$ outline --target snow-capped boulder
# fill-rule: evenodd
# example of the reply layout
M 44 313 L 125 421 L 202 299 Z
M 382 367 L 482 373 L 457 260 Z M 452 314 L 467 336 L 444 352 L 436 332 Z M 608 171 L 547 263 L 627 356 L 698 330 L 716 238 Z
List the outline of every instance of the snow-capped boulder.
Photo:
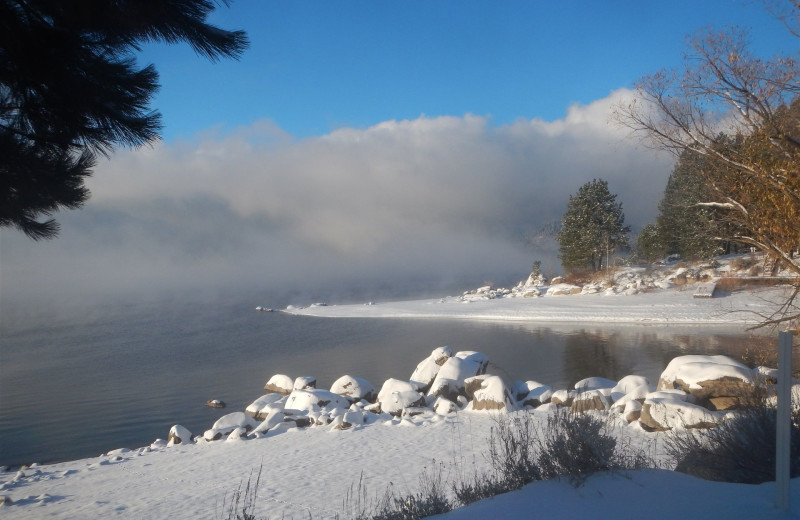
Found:
M 243 412 L 233 412 L 222 417 L 213 424 L 212 428 L 204 432 L 203 438 L 208 441 L 217 440 L 229 434 L 237 428 L 243 428 L 248 432 L 259 424 Z
M 363 425 L 365 421 L 364 414 L 361 410 L 349 410 L 341 417 L 341 421 L 337 421 L 331 424 L 335 424 L 334 429 L 342 430 L 351 428 L 355 426 Z
M 592 410 L 607 411 L 610 407 L 609 398 L 601 391 L 596 389 L 578 393 L 574 398 L 570 406 L 572 412 L 580 413 Z
M 245 412 L 248 415 L 259 421 L 263 421 L 269 414 L 272 410 L 282 410 L 286 400 L 286 396 L 276 393 L 270 393 L 260 397 L 246 407 Z
M 549 296 L 569 295 L 576 294 L 580 294 L 582 290 L 580 286 L 564 283 L 558 283 L 560 284 L 551 285 L 547 290 L 546 295 Z
M 457 412 L 459 408 L 455 403 L 447 399 L 442 397 L 438 397 L 435 402 L 433 406 L 433 410 L 438 414 L 442 415 L 446 415 Z
M 668 365 L 660 377 L 658 387 L 660 389 L 676 388 L 692 394 L 700 403 L 717 410 L 727 409 L 736 407 L 744 400 L 752 396 L 754 391 L 754 382 L 753 371 L 745 365 L 729 357 L 721 355 L 710 356 L 704 355 L 688 355 L 674 358 Z
M 210 399 L 204 404 L 207 406 L 213 408 L 224 408 L 226 407 L 226 403 L 220 400 L 216 399 Z
M 174 425 L 170 428 L 166 445 L 171 446 L 188 443 L 192 440 L 192 435 L 190 431 L 186 428 L 181 425 Z
M 489 376 L 480 376 L 480 379 L 472 378 L 480 381 L 479 387 L 474 391 L 472 403 L 472 410 L 512 410 L 514 407 L 514 400 L 500 377 L 491 375 Z
M 617 382 L 606 378 L 598 377 L 589 377 L 575 383 L 574 389 L 580 392 L 593 391 L 591 390 L 609 389 L 614 388 L 617 384 Z
M 572 403 L 577 393 L 576 391 L 570 391 L 561 389 L 563 390 L 557 390 L 552 393 L 551 399 L 551 403 L 557 406 L 571 406 Z
M 609 395 L 614 403 L 626 395 L 634 393 L 641 394 L 642 399 L 645 394 L 651 392 L 650 383 L 646 377 L 635 375 L 628 375 L 619 380 L 615 386 L 611 390 Z
M 717 425 L 723 418 L 724 414 L 720 412 L 712 412 L 701 406 L 691 403 L 692 396 L 687 393 L 658 391 L 649 394 L 643 403 L 639 420 L 643 428 L 649 431 L 663 431 L 675 428 L 711 428 Z
M 239 441 L 247 439 L 248 435 L 248 429 L 242 427 L 238 427 L 229 433 L 226 439 L 226 442 L 232 442 Z
M 359 401 L 363 399 L 369 402 L 374 402 L 377 396 L 374 386 L 368 381 L 361 378 L 348 375 L 344 375 L 335 381 L 332 385 L 330 391 L 346 398 L 351 402 Z
M 448 359 L 452 357 L 452 352 L 449 346 L 443 346 L 434 349 L 428 357 L 417 365 L 411 376 L 410 381 L 415 382 L 420 384 L 420 390 L 424 392 L 428 391 L 440 369 Z
M 292 389 L 295 390 L 301 390 L 312 389 L 316 388 L 317 381 L 315 377 L 307 376 L 300 376 L 302 377 L 297 377 L 294 381 Z
M 282 374 L 274 374 L 267 382 L 264 387 L 265 392 L 276 393 L 286 395 L 290 394 L 294 388 L 294 381 L 289 376 Z
M 640 420 L 642 407 L 642 403 L 636 400 L 631 400 L 626 403 L 622 413 L 624 418 L 626 422 L 631 423 L 635 421 Z
M 278 425 L 283 423 L 285 418 L 285 414 L 281 411 L 277 410 L 272 410 L 260 424 L 256 426 L 255 431 L 257 433 L 265 433 Z
M 472 351 L 460 351 L 454 356 L 447 359 L 437 373 L 437 374 L 427 394 L 436 396 L 442 395 L 451 400 L 455 400 L 455 393 L 465 394 L 464 381 L 471 377 L 484 374 L 488 365 L 488 359 L 483 353 Z
M 481 375 L 470 377 L 465 379 L 463 383 L 464 393 L 468 400 L 473 400 L 475 391 L 481 388 L 483 382 L 487 377 L 493 377 L 482 373 Z
M 426 403 L 424 395 L 417 391 L 411 383 L 395 379 L 388 379 L 384 383 L 378 395 L 378 400 L 382 411 L 392 415 L 399 416 L 404 408 L 415 406 L 422 406 Z
M 535 408 L 541 405 L 549 402 L 553 394 L 553 390 L 550 386 L 539 383 L 535 381 L 527 381 L 519 385 L 515 386 L 516 390 L 516 398 L 519 406 L 530 406 Z
M 350 403 L 346 398 L 340 395 L 329 391 L 318 389 L 307 389 L 305 390 L 294 390 L 287 398 L 284 410 L 303 411 L 309 411 L 332 410 L 337 409 L 343 411 L 349 409 Z

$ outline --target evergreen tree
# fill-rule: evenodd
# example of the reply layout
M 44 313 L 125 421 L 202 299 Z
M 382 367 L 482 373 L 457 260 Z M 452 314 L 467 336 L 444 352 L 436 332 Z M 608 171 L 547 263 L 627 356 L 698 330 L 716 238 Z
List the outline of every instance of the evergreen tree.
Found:
M 609 192 L 607 181 L 595 179 L 580 187 L 577 193 L 569 198 L 567 210 L 562 219 L 562 228 L 558 235 L 559 249 L 559 257 L 565 270 L 591 269 L 600 270 L 604 264 L 604 259 L 621 247 L 627 247 L 628 243 L 627 233 L 631 230 L 624 223 L 624 216 L 621 203 L 616 203 L 616 195 Z
M 680 156 L 668 180 L 663 197 L 659 205 L 659 214 L 657 221 L 658 233 L 667 254 L 677 254 L 683 259 L 695 260 L 712 258 L 722 252 L 721 242 L 714 237 L 718 235 L 715 222 L 715 210 L 697 204 L 709 200 L 709 190 L 702 170 L 715 167 L 708 158 L 686 150 Z
M 91 174 L 97 153 L 107 155 L 117 146 L 139 146 L 159 139 L 160 115 L 147 106 L 158 87 L 158 75 L 153 65 L 138 67 L 133 54 L 142 43 L 156 41 L 171 43 L 186 41 L 199 54 L 213 60 L 222 57 L 237 58 L 248 45 L 243 31 L 226 31 L 205 22 L 217 2 L 202 0 L 77 0 L 66 2 L 50 0 L 1 0 L 0 5 L 0 226 L 15 226 L 33 239 L 50 238 L 57 234 L 59 225 L 52 219 L 39 221 L 60 209 L 80 207 L 89 196 L 83 180 Z
M 668 252 L 667 248 L 665 244 L 666 241 L 662 235 L 660 226 L 655 223 L 650 223 L 643 228 L 639 234 L 637 240 L 637 248 L 638 252 L 648 263 L 652 263 L 658 259 L 666 256 Z

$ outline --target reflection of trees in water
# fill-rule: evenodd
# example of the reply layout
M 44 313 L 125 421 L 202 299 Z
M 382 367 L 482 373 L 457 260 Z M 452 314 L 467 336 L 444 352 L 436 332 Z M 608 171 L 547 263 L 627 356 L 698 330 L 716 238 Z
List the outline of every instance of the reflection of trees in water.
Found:
M 776 339 L 769 336 L 737 333 L 727 334 L 703 334 L 702 330 L 678 333 L 668 330 L 638 330 L 625 328 L 616 330 L 579 330 L 564 335 L 563 376 L 570 386 L 583 378 L 597 376 L 618 380 L 629 374 L 645 375 L 651 378 L 651 384 L 655 385 L 659 373 L 675 357 L 689 354 L 726 355 L 740 361 L 747 350 L 764 349 L 775 350 Z
M 565 340 L 563 363 L 564 376 L 573 383 L 587 377 L 598 376 L 616 380 L 630 373 L 633 364 L 629 358 L 619 352 L 621 343 L 618 332 L 590 332 L 583 330 L 576 333 L 568 335 Z

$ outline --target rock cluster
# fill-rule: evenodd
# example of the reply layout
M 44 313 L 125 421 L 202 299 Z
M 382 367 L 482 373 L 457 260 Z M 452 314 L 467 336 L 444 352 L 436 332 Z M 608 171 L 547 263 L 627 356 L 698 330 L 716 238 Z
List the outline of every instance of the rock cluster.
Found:
M 167 443 L 171 446 L 190 442 L 235 441 L 260 437 L 290 428 L 324 426 L 334 429 L 349 429 L 378 421 L 423 423 L 433 422 L 453 413 L 463 411 L 511 411 L 521 409 L 551 410 L 555 407 L 568 407 L 573 413 L 617 413 L 628 423 L 649 431 L 663 431 L 675 428 L 711 428 L 720 423 L 755 396 L 764 396 L 774 382 L 774 372 L 763 367 L 753 370 L 727 356 L 687 355 L 674 358 L 663 371 L 655 387 L 644 377 L 630 374 L 617 381 L 599 377 L 589 377 L 575 383 L 572 389 L 555 389 L 533 380 L 513 382 L 509 387 L 501 377 L 486 373 L 490 362 L 483 353 L 472 351 L 453 352 L 449 347 L 439 347 L 418 364 L 408 380 L 387 379 L 378 392 L 370 382 L 347 374 L 336 380 L 329 390 L 316 388 L 316 379 L 311 377 L 292 378 L 282 374 L 272 375 L 265 385 L 266 393 L 247 406 L 244 412 L 234 412 L 223 416 L 200 436 L 194 436 L 184 427 L 176 425 L 170 429 Z

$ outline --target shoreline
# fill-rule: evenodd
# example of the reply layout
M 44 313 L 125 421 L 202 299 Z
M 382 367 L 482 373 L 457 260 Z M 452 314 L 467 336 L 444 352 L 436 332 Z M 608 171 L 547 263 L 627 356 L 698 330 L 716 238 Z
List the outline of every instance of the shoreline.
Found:
M 759 314 L 766 315 L 776 309 L 781 296 L 786 289 L 773 287 L 734 292 L 711 298 L 694 298 L 691 290 L 663 289 L 631 295 L 619 294 L 613 295 L 597 294 L 527 297 L 503 297 L 479 299 L 466 299 L 450 296 L 437 299 L 413 300 L 377 303 L 334 305 L 314 304 L 303 307 L 290 306 L 280 311 L 289 315 L 329 318 L 435 319 L 548 323 L 576 323 L 644 325 L 735 325 L 745 327 L 756 325 L 764 319 Z

